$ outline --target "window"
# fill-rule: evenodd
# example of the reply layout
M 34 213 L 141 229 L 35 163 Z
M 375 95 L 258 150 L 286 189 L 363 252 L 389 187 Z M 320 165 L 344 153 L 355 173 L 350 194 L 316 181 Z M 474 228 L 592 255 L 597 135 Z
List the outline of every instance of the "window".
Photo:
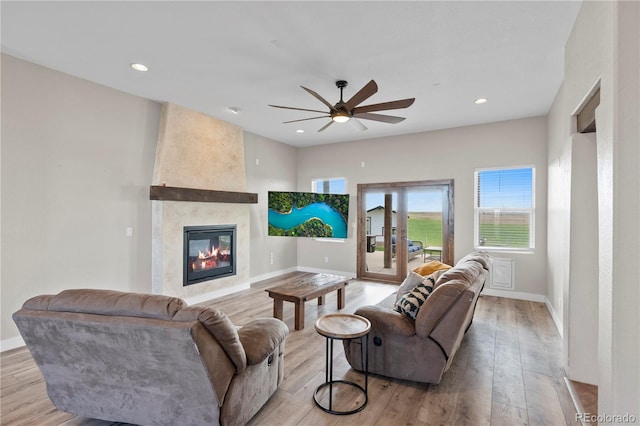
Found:
M 346 187 L 346 178 L 328 178 L 324 179 L 312 179 L 312 192 L 318 193 L 347 194 Z
M 534 247 L 534 195 L 535 167 L 521 167 L 517 168 L 475 170 L 475 211 L 474 244 L 477 248 L 531 251 Z

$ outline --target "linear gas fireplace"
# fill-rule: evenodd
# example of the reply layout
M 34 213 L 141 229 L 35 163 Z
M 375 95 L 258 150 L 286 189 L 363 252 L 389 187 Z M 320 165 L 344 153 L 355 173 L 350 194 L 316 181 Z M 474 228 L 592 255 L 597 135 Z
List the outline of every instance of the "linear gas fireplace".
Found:
M 183 286 L 236 274 L 236 225 L 222 225 L 218 226 L 184 226 L 184 263 Z

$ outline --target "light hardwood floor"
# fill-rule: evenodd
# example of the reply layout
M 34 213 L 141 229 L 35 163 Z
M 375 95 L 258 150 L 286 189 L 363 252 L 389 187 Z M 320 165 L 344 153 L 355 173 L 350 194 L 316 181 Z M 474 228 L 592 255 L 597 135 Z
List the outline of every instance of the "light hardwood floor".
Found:
M 284 303 L 284 320 L 292 331 L 287 339 L 285 355 L 285 380 L 270 400 L 252 420 L 251 425 L 525 425 L 577 425 L 574 406 L 565 384 L 561 360 L 561 340 L 544 304 L 485 296 L 480 297 L 473 323 L 451 365 L 439 385 L 428 385 L 370 375 L 368 404 L 362 412 L 347 416 L 329 415 L 317 408 L 312 399 L 315 388 L 324 380 L 325 340 L 314 331 L 313 324 L 318 316 L 337 311 L 335 292 L 326 296 L 324 305 L 318 306 L 315 301 L 307 302 L 305 328 L 298 331 L 293 330 L 293 303 Z M 21 347 L 1 354 L 1 425 L 81 425 L 104 426 L 111 423 L 77 417 L 56 410 L 46 396 L 45 385 L 27 350 Z M 255 317 L 271 317 L 273 303 L 264 290 L 274 282 L 258 283 L 248 290 L 218 299 L 210 305 L 225 312 L 236 325 L 242 325 Z M 362 305 L 376 303 L 395 290 L 397 286 L 363 281 L 352 281 L 346 288 L 346 306 L 341 312 L 350 313 Z M 359 381 L 363 377 L 349 368 L 342 351 L 342 344 L 335 346 L 334 376 Z M 338 393 L 334 400 L 356 403 L 358 397 Z

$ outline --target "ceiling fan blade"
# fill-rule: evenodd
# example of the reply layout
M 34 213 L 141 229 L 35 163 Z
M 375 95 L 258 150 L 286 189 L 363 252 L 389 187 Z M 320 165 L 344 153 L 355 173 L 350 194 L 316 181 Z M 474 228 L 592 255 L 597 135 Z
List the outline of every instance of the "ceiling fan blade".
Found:
M 322 132 L 323 131 L 327 128 L 332 124 L 333 124 L 333 120 L 330 120 L 328 123 L 318 130 L 318 132 Z
M 363 113 L 386 110 L 399 109 L 406 108 L 410 106 L 415 102 L 415 98 L 410 98 L 406 99 L 386 102 L 377 104 L 373 104 L 354 108 L 353 114 Z
M 326 113 L 326 111 L 324 111 L 309 109 L 300 108 L 283 106 L 273 105 L 269 104 L 268 106 L 277 108 L 286 109 L 297 110 L 302 111 L 315 112 L 322 113 Z
M 394 124 L 405 120 L 405 117 L 392 116 L 379 114 L 367 113 L 359 113 L 352 116 L 360 119 L 364 119 L 382 122 Z
M 337 109 L 317 93 L 314 91 L 303 86 L 299 86 L 302 88 L 320 101 L 328 107 L 329 107 L 331 111 L 337 112 Z
M 366 131 L 368 129 L 361 121 L 354 117 L 351 117 L 350 122 L 353 126 L 362 131 Z
M 377 92 L 378 88 L 376 81 L 372 80 L 369 82 L 346 102 L 343 104 L 346 110 L 349 111 L 370 97 Z
M 331 117 L 329 115 L 325 115 L 325 116 L 312 117 L 310 118 L 300 119 L 288 121 L 283 122 L 283 124 L 305 121 L 317 119 L 323 118 L 327 118 Z

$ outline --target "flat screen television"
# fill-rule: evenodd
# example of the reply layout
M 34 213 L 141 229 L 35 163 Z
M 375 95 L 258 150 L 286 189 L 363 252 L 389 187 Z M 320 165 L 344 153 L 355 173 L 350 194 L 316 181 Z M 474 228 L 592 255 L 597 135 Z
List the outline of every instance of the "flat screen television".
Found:
M 309 237 L 318 238 L 347 238 L 347 230 L 349 203 L 349 194 L 325 194 L 306 192 L 291 192 L 269 191 L 268 196 L 268 235 L 275 236 Z

